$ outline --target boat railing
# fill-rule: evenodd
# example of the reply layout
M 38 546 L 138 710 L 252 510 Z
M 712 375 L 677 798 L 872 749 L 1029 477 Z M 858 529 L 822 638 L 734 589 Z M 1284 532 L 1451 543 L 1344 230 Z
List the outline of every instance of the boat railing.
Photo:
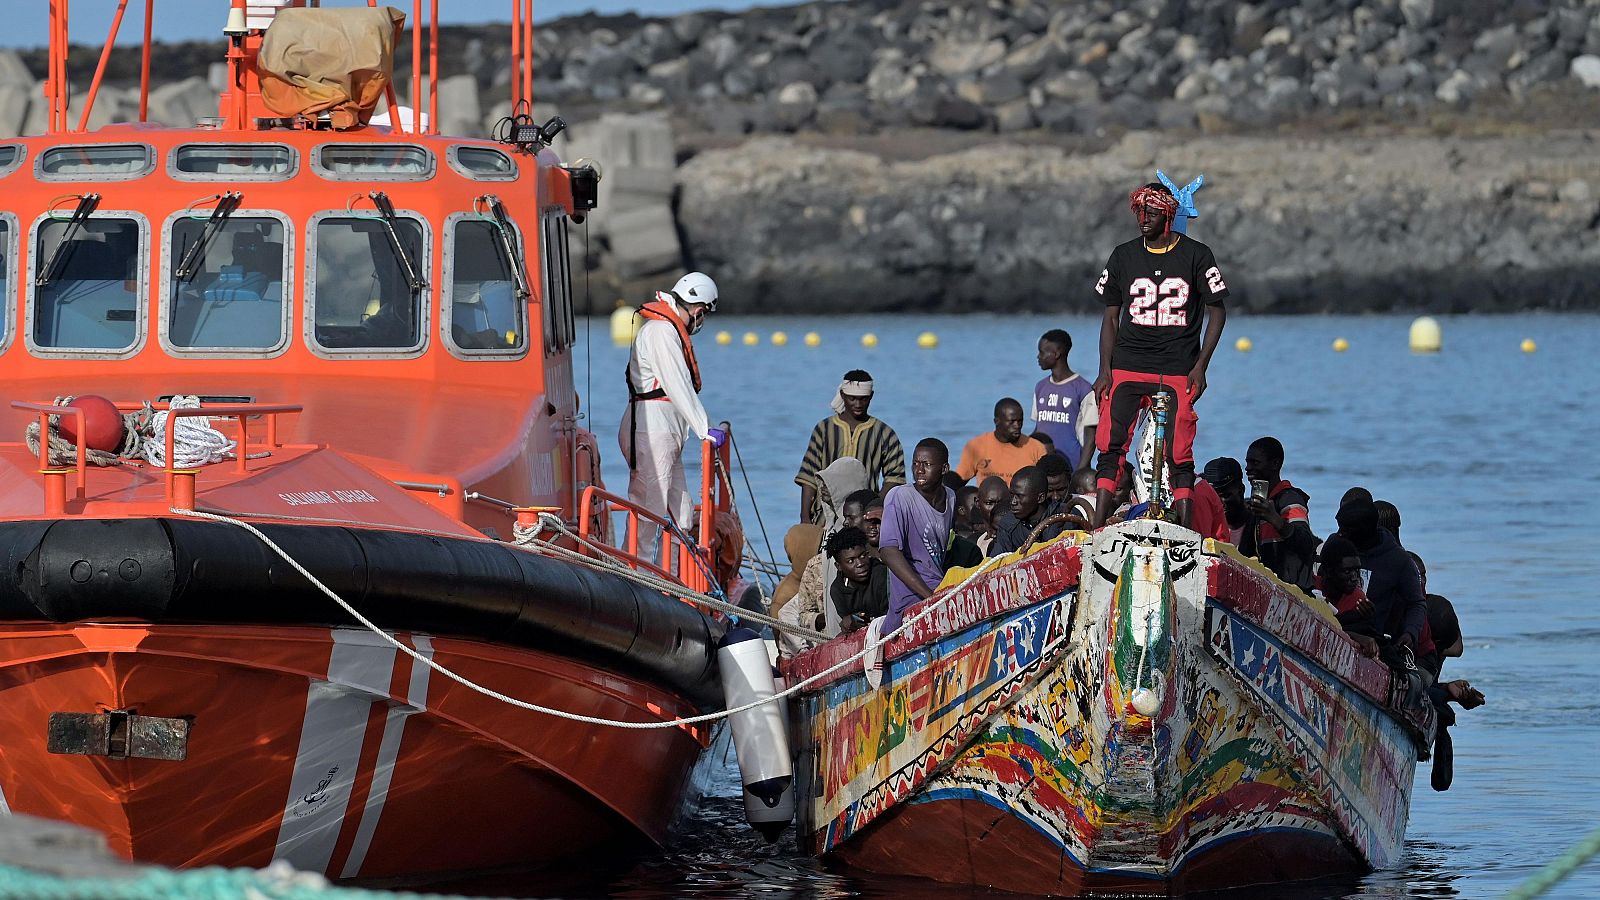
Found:
M 711 588 L 717 517 L 732 515 L 733 498 L 727 477 L 729 459 L 727 446 L 715 448 L 707 441 L 702 446 L 700 498 L 696 510 L 698 521 L 696 532 L 691 539 L 687 523 L 676 523 L 598 486 L 590 485 L 581 493 L 578 514 L 579 537 L 591 544 L 600 543 L 608 545 L 612 557 L 624 562 L 635 570 L 648 572 L 679 583 L 692 590 L 705 592 Z M 649 547 L 640 545 L 641 521 L 659 529 L 659 542 L 654 554 L 648 554 Z M 620 541 L 610 542 L 610 520 L 613 515 L 623 516 Z
M 178 422 L 184 418 L 198 417 L 235 422 L 238 431 L 233 470 L 240 475 L 250 472 L 251 457 L 282 447 L 278 426 L 278 415 L 303 411 L 300 405 L 262 404 L 240 404 L 171 409 L 166 403 L 155 403 L 151 409 L 167 412 L 162 438 L 167 466 L 164 470 L 166 499 L 169 506 L 187 510 L 194 507 L 196 469 L 175 468 L 173 464 Z M 45 515 L 58 516 L 66 514 L 68 476 L 75 476 L 74 499 L 83 500 L 86 496 L 89 465 L 84 410 L 77 407 L 26 401 L 12 401 L 12 408 L 37 413 L 39 425 L 39 472 L 44 480 Z M 70 415 L 75 425 L 74 456 L 70 467 L 53 465 L 49 437 L 51 433 L 50 418 Z M 264 436 L 260 442 L 252 443 L 246 419 L 259 416 L 265 419 Z M 142 403 L 115 403 L 118 412 L 134 412 L 143 408 Z

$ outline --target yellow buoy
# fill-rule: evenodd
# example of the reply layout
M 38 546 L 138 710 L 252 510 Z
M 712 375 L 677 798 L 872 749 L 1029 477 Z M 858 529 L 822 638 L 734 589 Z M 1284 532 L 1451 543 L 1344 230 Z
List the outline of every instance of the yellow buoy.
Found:
M 872 333 L 867 333 L 862 336 L 861 341 L 862 347 L 871 348 L 878 346 L 878 339 L 876 335 Z
M 1238 352 L 1249 352 L 1253 347 L 1253 343 L 1249 337 L 1239 337 L 1235 342 L 1234 346 Z
M 1336 352 L 1342 353 L 1347 351 L 1349 348 L 1349 341 L 1341 337 L 1335 339 L 1332 344 L 1332 349 Z
M 786 333 L 782 331 L 777 331 L 772 334 L 770 339 L 773 346 L 785 346 L 788 342 L 788 337 Z
M 726 346 L 731 344 L 733 339 L 731 334 L 727 331 L 719 331 L 715 336 L 715 340 L 718 345 Z
M 916 343 L 919 348 L 928 349 L 932 349 L 937 347 L 939 343 L 937 335 L 931 332 L 922 332 L 917 338 Z
M 820 346 L 821 342 L 821 338 L 819 334 L 815 332 L 808 332 L 804 337 L 805 346 L 814 348 Z
M 1409 336 L 1409 347 L 1413 353 L 1429 353 L 1440 352 L 1442 345 L 1441 329 L 1437 321 L 1431 317 L 1423 316 L 1414 320 L 1410 327 Z
M 1525 353 L 1532 353 L 1537 350 L 1537 346 L 1534 340 L 1530 338 L 1525 338 L 1520 345 L 1520 349 Z
M 641 323 L 635 309 L 618 299 L 616 308 L 610 317 L 610 333 L 614 344 L 618 346 L 628 346 L 633 340 Z
M 754 332 L 747 332 L 743 335 L 742 342 L 747 346 L 754 346 L 759 344 L 760 339 L 758 334 Z

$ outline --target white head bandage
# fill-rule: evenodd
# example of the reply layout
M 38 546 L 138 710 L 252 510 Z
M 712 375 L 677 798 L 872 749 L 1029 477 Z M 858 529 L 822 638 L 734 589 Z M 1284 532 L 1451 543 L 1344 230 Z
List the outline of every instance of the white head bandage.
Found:
M 870 397 L 873 393 L 873 382 L 869 380 L 865 381 L 852 381 L 846 380 L 841 383 L 831 402 L 831 407 L 836 414 L 844 414 L 845 408 L 841 394 L 856 397 Z

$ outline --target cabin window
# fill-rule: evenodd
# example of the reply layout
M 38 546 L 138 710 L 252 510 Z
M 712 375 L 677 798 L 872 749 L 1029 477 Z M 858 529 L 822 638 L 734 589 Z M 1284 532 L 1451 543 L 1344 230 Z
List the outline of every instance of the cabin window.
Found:
M 185 215 L 171 222 L 167 252 L 165 339 L 170 348 L 180 351 L 268 351 L 282 347 L 286 338 L 287 305 L 284 298 L 288 272 L 284 224 L 278 218 L 235 214 L 208 231 L 208 220 Z
M 171 176 L 177 179 L 201 181 L 216 180 L 252 180 L 259 181 L 282 180 L 292 177 L 296 168 L 296 153 L 291 147 L 279 145 L 236 144 L 219 144 L 192 144 L 180 146 L 174 151 L 170 168 Z
M 136 179 L 153 172 L 155 160 L 153 147 L 142 144 L 94 144 L 90 145 L 73 145 L 53 147 L 42 152 L 38 162 L 38 177 L 48 181 L 107 181 Z
M 5 145 L 0 147 L 0 178 L 8 175 L 17 170 L 23 161 L 25 153 L 23 147 L 16 145 Z
M 417 219 L 401 215 L 394 220 L 392 235 L 384 219 L 376 215 L 334 215 L 319 219 L 313 226 L 311 312 L 315 345 L 329 351 L 419 352 L 424 343 L 424 304 L 428 266 L 424 228 Z
M 493 148 L 462 146 L 454 146 L 449 149 L 447 157 L 452 167 L 462 175 L 477 180 L 497 181 L 502 180 L 514 180 L 517 176 L 516 166 L 509 154 Z
M 575 329 L 572 302 L 566 217 L 561 214 L 544 217 L 542 230 L 543 316 L 545 331 L 545 344 L 547 353 L 559 353 L 574 343 Z
M 432 153 L 422 147 L 386 144 L 329 144 L 316 147 L 313 152 L 313 168 L 324 177 L 336 180 L 393 180 L 418 181 L 430 179 L 434 172 L 434 158 Z
M 84 351 L 127 351 L 134 348 L 140 337 L 139 307 L 143 292 L 142 227 L 137 219 L 109 216 L 94 216 L 75 223 L 64 216 L 52 217 L 38 225 L 36 243 L 30 264 L 30 278 L 33 282 L 30 344 L 36 348 Z
M 520 240 L 514 226 L 503 232 L 501 224 L 487 217 L 457 215 L 453 219 L 450 254 L 446 259 L 445 278 L 450 290 L 446 299 L 445 328 L 451 347 L 466 355 L 506 355 L 519 353 L 526 345 L 525 310 L 527 306 L 527 286 L 521 264 Z

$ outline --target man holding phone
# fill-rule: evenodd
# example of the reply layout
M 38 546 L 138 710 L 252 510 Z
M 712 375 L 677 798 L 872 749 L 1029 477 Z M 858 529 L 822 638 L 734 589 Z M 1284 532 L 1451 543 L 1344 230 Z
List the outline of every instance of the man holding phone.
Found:
M 1282 445 L 1275 437 L 1261 437 L 1251 444 L 1246 454 L 1245 469 L 1252 492 L 1246 504 L 1252 518 L 1241 536 L 1239 548 L 1244 554 L 1256 556 L 1283 581 L 1297 586 L 1309 594 L 1312 588 L 1317 539 L 1309 527 L 1309 495 L 1280 477 L 1285 454 Z

